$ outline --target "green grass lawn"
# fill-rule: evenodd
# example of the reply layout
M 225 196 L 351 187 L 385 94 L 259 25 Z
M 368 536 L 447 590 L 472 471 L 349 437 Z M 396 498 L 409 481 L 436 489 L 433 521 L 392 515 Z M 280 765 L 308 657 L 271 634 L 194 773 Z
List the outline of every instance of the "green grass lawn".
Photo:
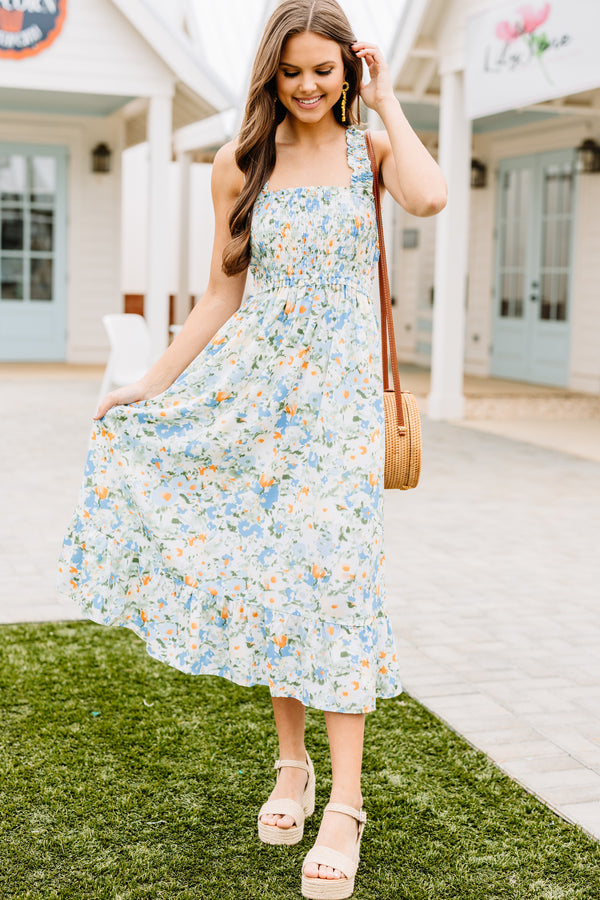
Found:
M 256 814 L 274 784 L 277 746 L 267 688 L 240 688 L 220 678 L 186 676 L 148 657 L 143 643 L 127 630 L 82 623 L 1 626 L 0 699 L 1 790 L 0 898 L 151 898 L 155 900 L 270 900 L 300 897 L 300 865 L 318 830 L 319 815 L 308 820 L 303 843 L 289 848 L 263 846 L 256 837 Z M 367 719 L 363 790 L 368 817 L 354 897 L 358 900 L 488 900 L 520 898 L 535 900 L 600 900 L 600 846 L 579 829 L 562 821 L 405 693 L 394 700 L 383 701 Z M 317 772 L 317 814 L 327 800 L 330 783 L 326 735 L 321 712 L 307 711 L 307 744 Z

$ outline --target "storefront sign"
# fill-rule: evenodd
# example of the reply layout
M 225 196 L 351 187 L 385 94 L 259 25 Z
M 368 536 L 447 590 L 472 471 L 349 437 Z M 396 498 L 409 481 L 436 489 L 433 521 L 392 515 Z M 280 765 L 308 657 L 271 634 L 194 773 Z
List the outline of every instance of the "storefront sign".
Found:
M 59 34 L 65 19 L 67 0 L 0 0 L 0 58 L 7 57 L 19 59 L 37 54 L 51 44 Z
M 555 0 L 548 2 L 521 3 L 512 1 L 491 8 L 468 19 L 467 29 L 466 78 L 466 98 L 467 116 L 473 118 L 521 107 L 600 86 L 600 56 L 596 39 L 600 31 L 600 0 Z

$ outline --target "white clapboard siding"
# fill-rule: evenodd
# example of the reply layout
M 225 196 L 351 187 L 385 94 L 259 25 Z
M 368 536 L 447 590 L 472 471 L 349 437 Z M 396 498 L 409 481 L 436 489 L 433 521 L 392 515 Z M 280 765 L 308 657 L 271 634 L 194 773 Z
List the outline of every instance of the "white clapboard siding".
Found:
M 399 361 L 428 364 L 431 338 L 431 317 L 430 292 L 433 282 L 435 217 L 420 217 L 412 216 L 397 204 L 394 218 L 393 253 L 389 261 L 392 278 L 392 293 L 397 301 L 393 308 L 395 336 Z M 405 229 L 418 231 L 418 247 L 409 249 L 403 247 L 403 233 Z
M 78 258 L 70 260 L 70 268 L 79 283 L 79 290 L 70 292 L 69 313 L 69 359 L 81 361 L 103 361 L 108 344 L 101 321 L 103 314 L 122 311 L 122 300 L 119 288 L 120 250 L 120 229 L 119 225 L 120 199 L 116 179 L 104 180 L 102 175 L 93 175 L 86 179 L 83 186 L 84 204 L 79 221 Z
M 420 219 L 420 240 L 419 276 L 415 330 L 417 354 L 415 361 L 421 365 L 429 365 L 431 357 L 431 347 L 433 320 L 433 307 L 431 301 L 434 285 L 435 255 L 435 239 L 437 222 L 435 216 Z
M 395 210 L 392 262 L 391 266 L 392 292 L 397 301 L 393 308 L 394 327 L 397 351 L 400 361 L 413 362 L 415 351 L 419 264 L 420 247 L 407 251 L 402 248 L 403 231 L 409 227 L 420 231 L 420 221 L 411 216 L 400 207 Z
M 578 187 L 578 218 L 576 229 L 573 289 L 576 300 L 573 307 L 570 367 L 570 387 L 576 390 L 600 392 L 600 256 L 599 252 L 600 244 L 600 174 L 581 175 Z
M 87 120 L 86 138 L 78 168 L 70 172 L 69 185 L 78 196 L 77 233 L 69 228 L 68 257 L 68 269 L 71 274 L 68 301 L 68 334 L 67 359 L 72 362 L 105 362 L 108 352 L 108 341 L 101 321 L 104 314 L 122 312 L 123 304 L 120 288 L 121 242 L 121 149 L 123 141 L 123 126 L 118 118 L 106 120 Z M 111 174 L 95 174 L 90 171 L 89 150 L 98 140 L 105 140 L 113 150 L 113 164 Z
M 468 374 L 485 375 L 489 372 L 492 335 L 493 302 L 492 293 L 494 258 L 494 247 L 493 234 L 496 184 L 492 173 L 488 173 L 488 185 L 484 188 L 470 190 L 470 213 L 467 304 L 465 342 L 465 370 Z
M 66 17 L 61 31 L 53 43 L 41 53 L 25 59 L 2 59 L 2 85 L 6 87 L 39 89 L 42 84 L 45 90 L 140 96 L 173 93 L 174 75 L 110 0 L 72 0 L 68 4 Z

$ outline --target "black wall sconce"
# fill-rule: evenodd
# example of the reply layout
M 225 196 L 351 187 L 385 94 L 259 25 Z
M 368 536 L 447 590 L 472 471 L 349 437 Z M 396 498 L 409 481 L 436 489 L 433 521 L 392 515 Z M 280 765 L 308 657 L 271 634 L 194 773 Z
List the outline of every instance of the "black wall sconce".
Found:
M 472 158 L 471 161 L 471 177 L 470 184 L 471 188 L 484 188 L 487 184 L 487 166 L 478 159 Z
M 98 173 L 108 173 L 111 169 L 111 162 L 112 154 L 110 148 L 104 143 L 99 143 L 92 151 L 92 171 Z
M 595 140 L 588 138 L 583 141 L 576 149 L 577 159 L 577 171 L 584 173 L 593 173 L 600 172 L 600 146 Z

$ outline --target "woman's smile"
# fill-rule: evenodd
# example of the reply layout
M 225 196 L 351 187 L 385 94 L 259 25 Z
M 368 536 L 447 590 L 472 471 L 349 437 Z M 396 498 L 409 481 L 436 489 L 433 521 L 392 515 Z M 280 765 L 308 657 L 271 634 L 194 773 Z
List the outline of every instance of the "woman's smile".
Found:
M 303 109 L 312 109 L 317 107 L 322 99 L 325 97 L 325 93 L 306 98 L 293 97 L 294 101 Z

